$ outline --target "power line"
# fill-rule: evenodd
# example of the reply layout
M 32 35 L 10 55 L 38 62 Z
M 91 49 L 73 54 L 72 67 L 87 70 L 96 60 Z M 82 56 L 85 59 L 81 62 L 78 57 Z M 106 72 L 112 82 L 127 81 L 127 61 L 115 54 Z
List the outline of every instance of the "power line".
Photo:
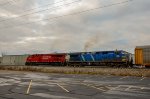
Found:
M 113 3 L 108 5 L 100 6 L 95 8 L 89 9 L 82 11 L 77 12 L 69 14 L 58 16 L 50 18 L 48 18 L 40 20 L 33 22 L 31 22 L 20 24 L 13 26 L 9 26 L 1 28 L 0 29 L 12 28 L 13 27 L 24 25 L 30 24 L 42 21 L 47 20 L 52 20 L 57 19 L 63 17 L 74 15 L 76 15 L 88 12 L 95 10 L 97 10 L 103 8 L 109 7 L 122 4 L 127 3 L 132 1 L 134 0 L 129 0 L 125 1 L 116 3 Z
M 58 2 L 52 3 L 51 3 L 44 5 L 34 8 L 23 11 L 26 12 L 38 9 L 38 8 L 42 8 L 43 7 L 52 5 L 57 4 L 65 1 L 63 0 Z M 83 0 L 79 0 L 77 1 L 81 1 Z M 66 1 L 67 1 L 68 0 L 66 0 Z
M 6 5 L 10 3 L 10 1 L 6 1 L 8 2 L 2 3 L 1 2 L 0 6 L 2 6 Z
M 32 12 L 27 14 L 19 15 L 21 16 L 13 17 L 14 18 L 4 19 L 4 20 L 0 20 L 0 22 L 8 21 L 12 19 L 15 19 L 15 18 L 20 18 L 20 17 L 28 16 L 28 15 L 36 14 L 37 13 L 43 12 L 54 8 L 60 7 L 65 5 L 70 5 L 74 3 L 76 3 L 82 0 L 77 0 L 69 3 L 66 3 L 67 4 L 59 5 L 59 6 L 56 6 L 51 8 L 48 8 L 43 10 L 39 10 L 39 11 Z M 26 11 L 27 12 L 27 11 L 32 11 L 32 10 L 35 10 L 35 8 L 34 9 L 31 9 Z M 39 8 L 44 6 L 37 7 Z M 57 3 L 60 3 L 60 2 L 57 2 Z M 53 3 L 53 4 L 56 4 L 56 3 Z M 49 4 L 49 5 L 52 5 L 52 4 Z M 62 1 L 61 1 L 62 2 Z M 46 5 L 47 6 L 47 5 Z M 37 9 L 37 8 L 36 9 Z
M 80 14 L 84 13 L 95 10 L 102 8 L 110 7 L 113 6 L 122 4 L 127 3 L 131 1 L 134 1 L 132 0 L 128 0 L 126 1 L 120 2 L 111 4 L 98 7 L 86 10 L 73 13 L 59 16 L 54 17 L 50 18 L 48 18 L 40 20 L 34 22 L 30 22 L 16 25 L 17 26 L 23 25 L 30 24 L 42 21 L 46 20 L 50 20 L 57 19 L 62 17 L 66 17 L 67 16 Z M 6 28 L 10 28 L 10 26 L 6 27 L 3 27 Z M 0 29 L 4 29 L 2 28 L 0 28 Z M 12 27 L 14 27 L 13 25 Z
M 80 1 L 83 1 L 81 0 L 77 0 L 72 2 L 71 2 L 61 5 L 49 8 L 42 10 L 41 10 L 34 12 L 22 15 L 15 17 L 7 19 L 1 20 L 0 22 L 9 21 L 9 20 L 21 17 L 23 17 L 34 14 L 46 11 L 51 9 L 52 10 L 53 9 L 54 10 L 59 7 L 65 6 L 66 4 L 66 6 L 69 5 L 76 3 Z M 53 4 L 57 4 L 63 1 L 58 1 L 60 2 L 53 3 Z M 47 4 L 47 5 L 51 5 L 49 4 Z M 44 6 L 39 6 L 42 7 Z M 52 5 L 52 2 L 51 4 Z M 39 8 L 39 7 L 38 6 L 38 8 Z M 4 25 L 4 27 L 5 27 L 5 26 Z
M 59 3 L 64 2 L 64 0 L 61 1 L 53 3 L 50 3 L 45 5 L 41 5 L 41 6 L 30 9 L 23 11 L 26 12 L 38 9 L 39 8 L 41 8 L 45 6 L 53 5 Z M 18 2 L 16 0 L 13 0 L 0 4 L 0 6 L 4 4 L 9 4 L 11 2 Z M 66 1 L 67 1 L 68 0 L 66 0 Z
M 0 5 L 1 7 L 9 4 L 14 1 L 12 0 L 8 1 L 4 3 L 1 3 Z

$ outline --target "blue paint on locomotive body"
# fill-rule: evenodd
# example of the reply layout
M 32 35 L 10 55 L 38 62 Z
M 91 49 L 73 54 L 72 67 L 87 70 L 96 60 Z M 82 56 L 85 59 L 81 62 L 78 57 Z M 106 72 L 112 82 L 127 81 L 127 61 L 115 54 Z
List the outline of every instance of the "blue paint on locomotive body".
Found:
M 70 57 L 69 61 L 83 61 L 81 56 L 78 52 L 78 54 L 70 54 L 69 53 Z
M 93 52 L 76 53 L 72 53 L 68 54 L 70 55 L 70 61 L 74 61 L 85 62 L 124 62 L 128 60 L 129 58 L 129 53 L 128 53 L 124 51 L 120 50 L 121 51 L 107 51 Z
M 93 60 L 91 56 L 93 54 L 89 53 L 85 53 L 83 56 L 86 62 L 87 61 L 93 61 Z

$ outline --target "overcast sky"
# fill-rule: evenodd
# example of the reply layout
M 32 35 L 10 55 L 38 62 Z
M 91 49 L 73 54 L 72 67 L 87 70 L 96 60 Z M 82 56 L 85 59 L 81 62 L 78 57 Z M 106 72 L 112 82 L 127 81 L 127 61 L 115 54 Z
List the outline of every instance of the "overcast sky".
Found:
M 8 54 L 27 54 L 40 53 L 63 52 L 67 52 L 90 51 L 94 51 L 122 49 L 133 53 L 135 46 L 142 45 L 150 45 L 150 0 L 134 0 L 124 3 L 117 5 L 106 7 L 106 6 L 126 1 L 128 0 L 0 0 L 0 52 Z M 57 17 L 60 16 L 67 15 L 88 10 L 89 9 L 93 9 L 98 7 L 105 7 L 95 10 L 91 10 L 87 12 L 63 17 Z M 50 20 L 44 20 L 48 18 Z

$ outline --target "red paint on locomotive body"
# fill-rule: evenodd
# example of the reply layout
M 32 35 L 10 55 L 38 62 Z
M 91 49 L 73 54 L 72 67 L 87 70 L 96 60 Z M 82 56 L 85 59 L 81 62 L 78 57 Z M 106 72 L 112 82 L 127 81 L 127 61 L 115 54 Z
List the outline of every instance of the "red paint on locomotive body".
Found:
M 61 63 L 65 62 L 65 59 L 66 55 L 64 54 L 33 54 L 35 55 L 31 55 L 28 57 L 26 62 L 30 62 L 28 63 L 33 62 L 41 63 L 48 62 L 61 62 Z

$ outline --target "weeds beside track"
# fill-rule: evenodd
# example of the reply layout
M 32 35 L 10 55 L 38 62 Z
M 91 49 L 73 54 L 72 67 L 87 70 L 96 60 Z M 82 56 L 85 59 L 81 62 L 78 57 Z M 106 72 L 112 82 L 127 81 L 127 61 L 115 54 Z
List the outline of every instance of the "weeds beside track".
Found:
M 72 74 L 84 74 L 99 75 L 109 75 L 124 76 L 132 76 L 143 77 L 141 76 L 146 77 L 150 77 L 150 69 L 143 69 L 127 68 L 91 68 L 85 67 L 87 68 L 79 67 L 48 67 L 32 66 L 0 66 L 0 70 L 7 70 L 22 71 L 28 71 L 37 72 L 52 73 L 57 73 Z

